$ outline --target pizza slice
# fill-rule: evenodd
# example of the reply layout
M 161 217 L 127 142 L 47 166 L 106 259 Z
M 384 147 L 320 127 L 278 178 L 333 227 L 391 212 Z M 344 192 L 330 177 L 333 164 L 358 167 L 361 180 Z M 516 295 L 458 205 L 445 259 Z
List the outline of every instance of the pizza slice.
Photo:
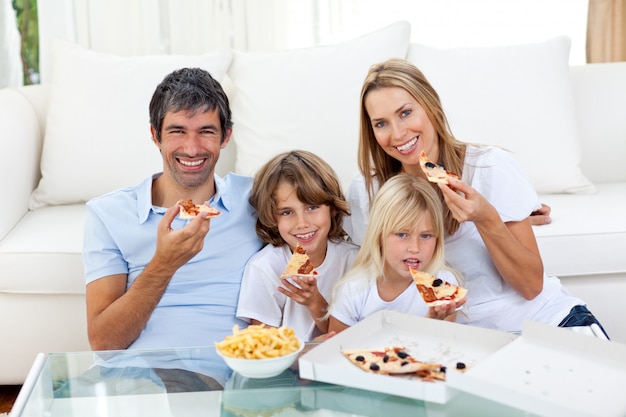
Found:
M 315 268 L 311 262 L 309 257 L 305 249 L 298 244 L 291 257 L 284 271 L 280 277 L 283 278 L 287 278 L 296 275 L 319 275 Z
M 345 357 L 358 367 L 367 372 L 388 375 L 415 374 L 425 379 L 434 380 L 436 379 L 445 380 L 445 368 L 440 364 L 427 363 L 419 361 L 412 356 L 402 347 L 387 347 L 382 349 L 366 349 L 344 350 L 342 352 Z
M 458 180 L 461 180 L 457 174 L 447 171 L 442 164 L 436 164 L 430 160 L 424 151 L 422 150 L 419 157 L 420 166 L 426 175 L 429 182 L 448 184 L 449 183 L 448 179 L 451 178 Z
M 222 213 L 220 211 L 214 208 L 210 207 L 205 204 L 200 205 L 196 205 L 191 199 L 179 202 L 180 210 L 179 215 L 181 219 L 192 219 L 196 217 L 200 212 L 204 212 L 208 213 L 207 218 L 215 217 L 220 215 Z
M 453 301 L 458 301 L 467 295 L 467 289 L 448 282 L 423 271 L 420 271 L 410 268 L 411 275 L 423 299 L 428 306 L 438 306 Z

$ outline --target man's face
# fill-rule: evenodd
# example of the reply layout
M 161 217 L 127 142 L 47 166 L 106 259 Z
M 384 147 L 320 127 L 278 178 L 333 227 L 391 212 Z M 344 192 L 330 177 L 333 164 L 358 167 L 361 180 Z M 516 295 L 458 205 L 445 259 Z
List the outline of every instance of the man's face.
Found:
M 192 188 L 205 184 L 208 180 L 212 180 L 214 171 L 220 152 L 226 145 L 230 138 L 230 130 L 222 143 L 221 140 L 223 136 L 218 111 L 214 110 L 201 113 L 192 114 L 187 111 L 173 112 L 167 112 L 164 118 L 161 136 L 161 143 L 156 142 L 161 152 L 164 164 L 164 175 L 170 175 L 181 187 Z

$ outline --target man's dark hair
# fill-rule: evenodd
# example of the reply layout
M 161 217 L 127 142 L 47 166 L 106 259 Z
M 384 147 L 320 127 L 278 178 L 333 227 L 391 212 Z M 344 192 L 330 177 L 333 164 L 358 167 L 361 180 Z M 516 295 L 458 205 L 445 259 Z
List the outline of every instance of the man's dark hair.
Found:
M 165 114 L 171 112 L 188 111 L 192 115 L 201 112 L 218 110 L 222 132 L 222 141 L 224 140 L 228 129 L 232 128 L 231 112 L 228 98 L 219 82 L 214 79 L 208 71 L 198 68 L 183 68 L 168 74 L 157 87 L 153 95 L 149 106 L 150 122 L 156 132 L 156 139 L 161 143 L 161 131 Z

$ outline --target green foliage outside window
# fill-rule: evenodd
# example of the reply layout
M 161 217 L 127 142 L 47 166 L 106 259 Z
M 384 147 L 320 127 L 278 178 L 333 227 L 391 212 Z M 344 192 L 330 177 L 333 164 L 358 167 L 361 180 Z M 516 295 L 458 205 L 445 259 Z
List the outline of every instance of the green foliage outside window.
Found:
M 37 0 L 12 0 L 12 4 L 17 16 L 18 29 L 21 37 L 21 54 L 22 66 L 24 70 L 24 85 L 39 84 L 39 47 L 38 24 L 38 17 Z

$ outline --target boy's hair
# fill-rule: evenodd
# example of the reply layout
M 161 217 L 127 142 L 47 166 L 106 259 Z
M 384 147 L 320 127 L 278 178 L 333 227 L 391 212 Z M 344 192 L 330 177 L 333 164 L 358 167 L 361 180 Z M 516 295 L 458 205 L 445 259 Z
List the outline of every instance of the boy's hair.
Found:
M 349 214 L 348 204 L 345 198 L 339 181 L 334 170 L 320 157 L 310 152 L 301 150 L 294 150 L 277 155 L 264 164 L 255 176 L 249 201 L 256 210 L 258 214 L 256 229 L 257 234 L 262 241 L 277 246 L 283 246 L 285 242 L 279 232 L 277 225 L 277 209 L 274 196 L 275 191 L 281 182 L 286 182 L 295 188 L 297 197 L 302 203 L 314 205 L 329 205 L 331 214 L 331 226 L 327 239 L 337 241 L 343 239 L 346 234 L 343 228 L 343 217 Z
M 361 249 L 354 263 L 354 267 L 365 267 L 377 272 L 378 277 L 382 277 L 385 263 L 385 242 L 388 236 L 392 233 L 413 228 L 425 216 L 429 217 L 433 235 L 437 240 L 433 257 L 424 270 L 433 274 L 445 268 L 444 249 L 444 225 L 442 203 L 436 192 L 427 180 L 417 176 L 401 173 L 391 178 L 380 188 L 373 202 L 368 226 Z
M 156 140 L 161 143 L 161 131 L 164 117 L 167 112 L 189 111 L 192 115 L 197 113 L 217 110 L 222 129 L 222 143 L 233 124 L 228 98 L 219 82 L 212 77 L 206 70 L 198 68 L 183 68 L 174 71 L 166 76 L 156 88 L 149 105 L 150 122 L 156 132 Z

